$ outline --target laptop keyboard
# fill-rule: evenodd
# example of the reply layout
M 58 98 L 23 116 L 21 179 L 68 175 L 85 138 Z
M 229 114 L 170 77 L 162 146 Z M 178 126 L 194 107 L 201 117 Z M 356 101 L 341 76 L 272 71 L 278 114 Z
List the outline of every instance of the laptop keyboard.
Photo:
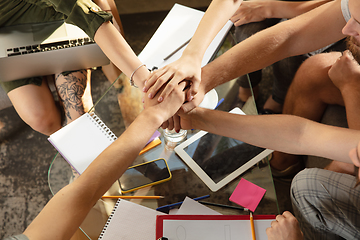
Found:
M 28 54 L 40 52 L 50 51 L 55 50 L 79 46 L 96 43 L 91 39 L 89 38 L 78 38 L 80 39 L 76 39 L 63 41 L 51 43 L 43 44 L 28 46 L 24 46 L 13 48 L 7 49 L 7 56 L 14 56 Z

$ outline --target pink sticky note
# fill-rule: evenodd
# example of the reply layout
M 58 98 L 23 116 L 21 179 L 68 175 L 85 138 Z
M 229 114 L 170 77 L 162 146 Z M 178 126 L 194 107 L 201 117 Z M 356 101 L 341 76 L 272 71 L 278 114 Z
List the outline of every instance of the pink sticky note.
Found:
M 232 194 L 229 199 L 231 201 L 245 208 L 247 208 L 251 211 L 254 212 L 265 193 L 267 191 L 266 190 L 242 178 Z

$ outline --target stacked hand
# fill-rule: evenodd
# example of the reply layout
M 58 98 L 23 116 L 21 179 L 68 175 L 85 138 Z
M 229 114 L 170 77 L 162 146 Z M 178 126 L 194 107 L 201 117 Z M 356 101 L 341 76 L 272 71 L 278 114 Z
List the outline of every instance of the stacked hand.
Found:
M 199 87 L 201 79 L 201 67 L 198 63 L 200 61 L 195 61 L 184 56 L 172 63 L 160 69 L 153 71 L 145 84 L 143 91 L 146 92 L 144 100 L 146 104 L 144 105 L 153 105 L 166 99 L 172 91 L 179 88 L 184 91 L 183 83 L 187 84 L 186 98 L 181 108 L 182 112 L 188 112 L 200 104 L 204 97 L 206 91 L 201 87 Z M 163 123 L 162 128 L 167 128 L 170 130 L 174 129 L 178 132 L 182 127 L 180 123 L 180 117 L 176 114 L 167 121 Z
M 177 88 L 174 89 L 165 100 L 159 103 L 154 97 L 153 99 L 147 98 L 144 99 L 144 107 L 145 109 L 150 108 L 152 108 L 152 112 L 153 111 L 159 112 L 159 115 L 163 117 L 167 116 L 168 118 L 174 115 L 177 116 L 177 121 L 179 124 L 179 118 L 177 114 L 176 114 L 184 102 L 185 101 L 185 97 L 187 92 L 186 84 L 185 80 L 179 84 Z M 157 97 L 161 92 L 161 91 L 164 87 L 164 85 L 156 95 Z
M 153 98 L 158 92 L 162 86 L 166 85 L 165 87 L 157 98 L 159 102 L 163 101 L 178 84 L 184 80 L 188 80 L 190 83 L 190 89 L 187 95 L 187 100 L 191 101 L 194 97 L 197 94 L 201 79 L 201 65 L 199 65 L 199 61 L 193 61 L 186 57 L 182 57 L 176 61 L 165 66 L 160 69 L 153 71 L 148 79 L 145 84 L 143 91 L 146 92 L 149 98 Z
M 267 3 L 259 2 L 243 1 L 239 8 L 238 9 L 235 13 L 230 19 L 234 24 L 235 26 L 239 26 L 245 24 L 253 22 L 258 22 L 262 21 L 266 19 L 266 11 L 268 11 L 267 7 L 264 5 Z

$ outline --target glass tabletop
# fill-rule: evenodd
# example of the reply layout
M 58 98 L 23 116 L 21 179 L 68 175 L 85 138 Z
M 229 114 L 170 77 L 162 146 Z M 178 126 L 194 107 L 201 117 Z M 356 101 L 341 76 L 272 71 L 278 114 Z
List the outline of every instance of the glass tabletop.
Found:
M 269 157 L 266 157 L 218 191 L 212 192 L 203 182 L 182 160 L 174 151 L 174 146 L 166 145 L 163 136 L 163 130 L 159 128 L 161 144 L 144 153 L 136 158 L 133 165 L 149 161 L 160 158 L 166 159 L 172 174 L 172 180 L 138 190 L 124 195 L 155 195 L 166 196 L 162 199 L 151 200 L 137 199 L 132 201 L 149 207 L 155 209 L 160 206 L 177 202 L 182 201 L 187 197 L 194 198 L 205 195 L 210 195 L 206 202 L 221 204 L 237 207 L 239 206 L 229 201 L 230 196 L 239 182 L 241 177 L 265 189 L 266 193 L 260 202 L 254 214 L 279 214 L 279 208 L 269 162 Z M 113 131 L 116 136 L 120 136 L 125 129 L 121 114 L 121 110 L 118 103 L 118 96 L 113 86 L 110 86 L 95 105 L 95 112 L 109 128 Z M 97 239 L 111 212 L 116 201 L 115 199 L 101 199 L 92 210 L 80 228 L 89 239 Z M 257 114 L 256 104 L 254 98 L 250 98 L 245 104 L 241 104 L 238 100 L 238 91 L 239 87 L 235 79 L 215 88 L 219 98 L 222 102 L 217 109 L 223 111 L 229 111 L 235 107 L 239 107 L 247 114 Z M 70 166 L 59 153 L 54 158 L 50 166 L 48 174 L 48 181 L 51 192 L 54 194 L 74 180 L 73 172 Z M 249 214 L 247 212 L 232 208 L 215 206 L 207 206 L 223 214 Z M 108 194 L 113 195 L 121 195 L 119 183 L 115 182 L 111 189 L 109 189 Z M 187 137 L 188 138 L 197 133 L 199 130 L 188 130 Z M 241 155 L 237 157 L 241 160 Z

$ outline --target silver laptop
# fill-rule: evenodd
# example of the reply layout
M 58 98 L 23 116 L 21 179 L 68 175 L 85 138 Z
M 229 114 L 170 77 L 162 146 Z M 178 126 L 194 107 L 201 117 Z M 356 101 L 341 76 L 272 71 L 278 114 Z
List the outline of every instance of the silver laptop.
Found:
M 75 70 L 100 66 L 107 65 L 109 61 L 97 44 L 86 35 L 86 33 L 76 26 L 71 24 L 64 23 L 63 21 L 55 21 L 57 22 L 18 25 L 9 27 L 0 28 L 0 81 L 9 81 L 28 77 L 48 75 L 65 71 Z

